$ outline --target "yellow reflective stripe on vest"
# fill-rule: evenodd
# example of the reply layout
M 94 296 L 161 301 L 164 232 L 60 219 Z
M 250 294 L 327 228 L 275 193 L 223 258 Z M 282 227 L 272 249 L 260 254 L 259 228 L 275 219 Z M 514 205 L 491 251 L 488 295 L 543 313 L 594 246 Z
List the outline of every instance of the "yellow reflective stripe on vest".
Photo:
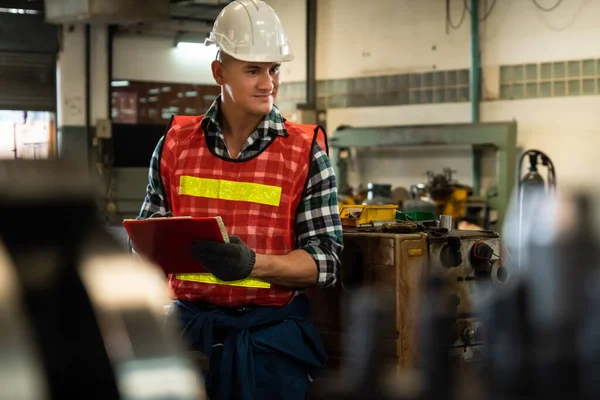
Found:
M 234 281 L 224 281 L 220 280 L 213 275 L 209 273 L 202 273 L 198 274 L 176 274 L 176 278 L 180 280 L 197 282 L 201 283 L 212 284 L 216 284 L 230 286 L 246 287 L 251 288 L 263 288 L 267 289 L 271 287 L 271 284 L 261 280 L 253 278 L 247 278 L 242 280 Z
M 282 188 L 280 187 L 254 183 L 242 182 L 186 176 L 180 176 L 180 183 L 179 194 L 192 196 L 235 201 L 243 201 L 274 206 L 280 206 Z

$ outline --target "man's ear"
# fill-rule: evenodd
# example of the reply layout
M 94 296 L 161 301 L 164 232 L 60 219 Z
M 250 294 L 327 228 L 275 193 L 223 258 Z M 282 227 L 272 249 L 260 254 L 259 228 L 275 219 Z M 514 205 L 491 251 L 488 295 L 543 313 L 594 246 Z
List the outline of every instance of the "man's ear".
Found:
M 211 64 L 211 68 L 213 77 L 218 86 L 225 84 L 224 70 L 223 63 L 217 60 L 213 60 Z

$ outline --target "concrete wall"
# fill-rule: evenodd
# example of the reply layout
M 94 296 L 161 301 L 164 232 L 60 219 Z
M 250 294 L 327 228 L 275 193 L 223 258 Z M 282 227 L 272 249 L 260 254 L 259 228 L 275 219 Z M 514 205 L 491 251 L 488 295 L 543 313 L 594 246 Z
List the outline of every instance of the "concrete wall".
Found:
M 97 120 L 108 118 L 108 83 L 107 28 L 102 26 L 94 26 L 90 33 L 90 119 L 91 129 L 86 131 L 87 108 L 86 103 L 86 47 L 85 28 L 81 25 L 65 26 L 63 30 L 61 51 L 58 56 L 57 81 L 57 122 L 59 129 L 58 140 L 59 152 L 61 156 L 75 160 L 83 165 L 93 162 L 93 152 L 90 148 L 94 136 L 94 132 Z

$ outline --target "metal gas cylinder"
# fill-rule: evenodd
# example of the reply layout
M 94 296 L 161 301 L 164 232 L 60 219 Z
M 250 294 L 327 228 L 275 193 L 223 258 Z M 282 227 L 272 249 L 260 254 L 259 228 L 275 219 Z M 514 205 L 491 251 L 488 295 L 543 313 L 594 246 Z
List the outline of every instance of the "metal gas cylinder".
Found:
M 422 200 L 419 195 L 418 187 L 414 184 L 410 189 L 411 199 L 404 202 L 402 209 L 403 209 L 403 212 L 407 213 L 420 212 L 437 214 L 437 206 L 434 202 L 430 201 Z

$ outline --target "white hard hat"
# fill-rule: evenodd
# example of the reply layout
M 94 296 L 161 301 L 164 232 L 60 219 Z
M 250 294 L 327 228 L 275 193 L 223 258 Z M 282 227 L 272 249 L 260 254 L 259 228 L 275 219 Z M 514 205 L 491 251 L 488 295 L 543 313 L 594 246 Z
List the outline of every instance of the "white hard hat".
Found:
M 294 57 L 280 19 L 272 8 L 263 1 L 259 0 L 234 0 L 223 9 L 216 19 L 209 37 L 205 42 L 206 45 L 217 45 L 220 50 L 238 60 L 253 62 L 279 62 L 292 61 Z

